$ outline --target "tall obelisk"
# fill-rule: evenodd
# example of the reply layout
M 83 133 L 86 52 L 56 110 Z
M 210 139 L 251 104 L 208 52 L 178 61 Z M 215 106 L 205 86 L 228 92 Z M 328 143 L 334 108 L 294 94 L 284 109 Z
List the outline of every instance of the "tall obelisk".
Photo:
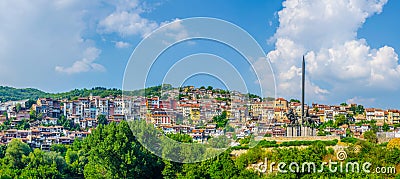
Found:
M 301 109 L 301 123 L 305 122 L 304 121 L 305 116 L 304 115 L 304 104 L 305 100 L 304 102 L 305 98 L 305 61 L 304 56 L 303 54 L 302 67 L 302 102 L 301 106 L 302 104 Z

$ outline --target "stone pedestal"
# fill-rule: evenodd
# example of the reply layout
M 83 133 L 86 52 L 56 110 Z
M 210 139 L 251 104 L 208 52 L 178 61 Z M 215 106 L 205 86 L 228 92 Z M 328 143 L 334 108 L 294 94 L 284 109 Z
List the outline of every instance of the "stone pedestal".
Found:
M 316 136 L 316 130 L 310 127 L 306 126 L 290 126 L 286 128 L 286 136 L 289 137 L 297 137 L 301 136 L 303 137 L 312 136 Z

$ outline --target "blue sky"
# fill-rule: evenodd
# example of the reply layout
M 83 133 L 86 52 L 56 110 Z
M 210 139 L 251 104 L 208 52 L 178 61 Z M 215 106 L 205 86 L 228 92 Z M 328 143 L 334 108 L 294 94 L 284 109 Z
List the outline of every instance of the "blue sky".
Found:
M 276 95 L 288 98 L 300 98 L 300 78 L 301 56 L 305 54 L 307 65 L 307 102 L 335 104 L 343 102 L 364 104 L 367 106 L 385 108 L 400 108 L 400 69 L 398 58 L 400 51 L 400 25 L 395 18 L 400 17 L 400 2 L 393 0 L 341 0 L 335 1 L 323 0 L 319 1 L 299 0 L 275 1 L 220 1 L 202 0 L 186 1 L 182 0 L 166 1 L 134 1 L 122 0 L 112 1 L 42 0 L 33 2 L 25 0 L 5 0 L 0 3 L 0 21 L 2 25 L 0 29 L 0 85 L 19 87 L 32 87 L 51 92 L 66 91 L 77 88 L 89 88 L 96 86 L 122 88 L 125 67 L 134 49 L 144 37 L 162 25 L 193 17 L 209 17 L 222 19 L 235 24 L 248 32 L 258 43 L 264 51 L 272 66 L 276 82 Z M 153 70 L 154 79 L 158 79 L 174 63 L 188 55 L 198 53 L 208 53 L 220 56 L 232 63 L 247 81 L 253 81 L 254 75 L 245 72 L 251 67 L 243 62 L 243 58 L 225 45 L 203 40 L 195 40 L 176 45 L 157 60 L 158 69 Z M 222 86 L 219 81 L 206 75 L 198 75 L 188 79 L 184 84 L 209 85 Z M 256 93 L 257 84 L 249 83 L 249 90 Z M 178 28 L 174 33 L 184 35 L 184 28 Z

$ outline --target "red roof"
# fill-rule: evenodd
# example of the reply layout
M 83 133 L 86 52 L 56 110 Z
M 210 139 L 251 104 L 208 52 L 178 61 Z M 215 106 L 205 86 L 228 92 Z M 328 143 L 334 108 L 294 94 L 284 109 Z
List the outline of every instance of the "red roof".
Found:
M 287 101 L 283 98 L 277 98 L 276 101 Z

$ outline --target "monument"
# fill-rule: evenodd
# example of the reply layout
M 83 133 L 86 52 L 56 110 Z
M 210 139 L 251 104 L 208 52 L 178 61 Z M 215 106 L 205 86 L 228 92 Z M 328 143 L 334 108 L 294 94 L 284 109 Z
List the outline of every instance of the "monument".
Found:
M 305 98 L 305 60 L 303 55 L 302 64 L 302 92 L 301 111 L 301 115 L 300 119 L 301 121 L 298 120 L 298 115 L 294 113 L 292 109 L 289 109 L 289 111 L 286 115 L 290 122 L 286 130 L 286 136 L 291 137 L 296 137 L 303 136 L 301 137 L 310 136 L 315 136 L 316 134 L 314 126 L 316 125 L 315 121 L 314 121 L 309 117 L 305 114 L 304 110 Z

